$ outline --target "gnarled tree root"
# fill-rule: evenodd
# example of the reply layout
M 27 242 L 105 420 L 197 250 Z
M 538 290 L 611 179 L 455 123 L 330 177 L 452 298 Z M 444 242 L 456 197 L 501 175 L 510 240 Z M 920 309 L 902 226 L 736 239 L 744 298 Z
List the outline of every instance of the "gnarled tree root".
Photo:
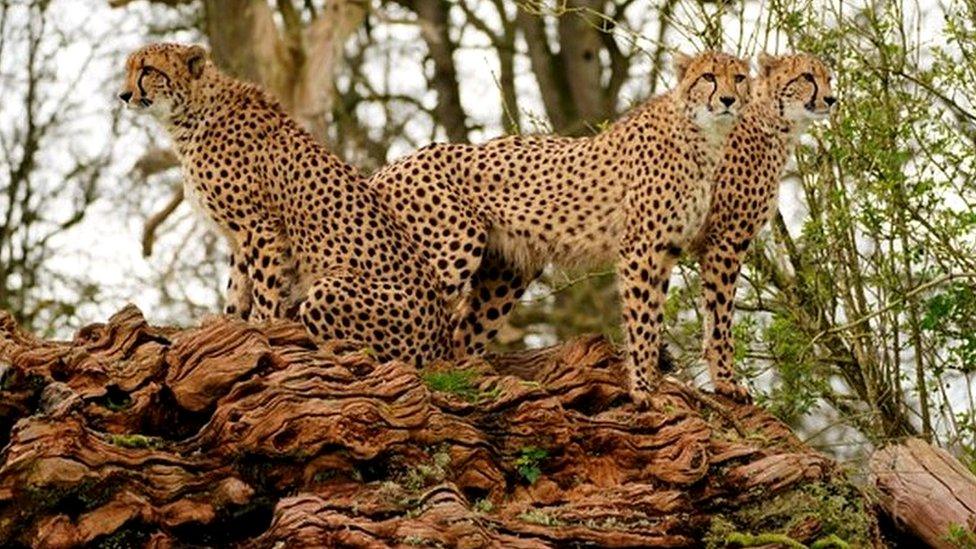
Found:
M 874 514 L 830 460 L 802 445 L 785 426 L 759 408 L 715 397 L 706 400 L 724 410 L 713 410 L 672 382 L 662 384 L 649 411 L 637 411 L 627 400 L 620 358 L 603 338 L 586 336 L 557 347 L 453 364 L 435 363 L 421 371 L 401 362 L 378 363 L 366 352 L 338 344 L 319 349 L 298 325 L 285 323 L 256 327 L 225 317 L 211 317 L 198 327 L 183 330 L 150 326 L 131 305 L 105 323 L 86 327 L 70 342 L 45 342 L 23 332 L 0 313 L 0 444 L 0 543 L 56 548 L 98 543 L 161 547 L 172 545 L 319 546 L 565 547 L 574 545 L 672 547 L 727 544 L 739 530 L 786 535 L 801 545 L 833 535 L 859 545 L 880 545 Z M 801 495 L 803 512 L 795 517 L 788 505 Z M 842 496 L 843 513 L 830 502 Z

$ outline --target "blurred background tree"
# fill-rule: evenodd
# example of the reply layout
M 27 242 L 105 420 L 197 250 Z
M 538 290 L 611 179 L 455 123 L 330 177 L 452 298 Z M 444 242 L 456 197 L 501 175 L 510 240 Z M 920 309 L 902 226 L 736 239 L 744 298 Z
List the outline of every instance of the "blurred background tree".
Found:
M 155 124 L 110 107 L 126 52 L 151 39 L 207 43 L 224 70 L 267 86 L 306 127 L 344 159 L 369 171 L 434 140 L 481 142 L 504 133 L 556 132 L 568 135 L 591 135 L 635 104 L 673 84 L 668 55 L 711 47 L 748 55 L 804 49 L 823 56 L 835 67 L 840 112 L 804 139 L 781 189 L 781 211 L 751 253 L 737 302 L 737 365 L 760 401 L 826 451 L 852 457 L 892 437 L 918 432 L 961 454 L 973 453 L 976 296 L 974 292 L 976 96 L 976 2 L 835 0 L 721 1 L 671 0 L 106 0 L 91 9 L 91 1 L 2 2 L 4 18 L 0 56 L 5 167 L 0 212 L 15 211 L 0 237 L 1 306 L 13 309 L 28 325 L 56 330 L 91 320 L 133 298 L 157 321 L 188 322 L 217 309 L 225 273 L 223 248 L 181 203 L 180 176 Z M 500 339 L 500 348 L 546 344 L 594 330 L 619 339 L 612 265 L 593 273 L 551 271 L 531 289 Z M 68 108 L 38 137 L 28 139 L 31 101 L 93 109 L 111 146 L 79 157 L 79 168 L 35 161 L 19 169 L 33 142 L 61 148 L 73 139 Z M 668 342 L 687 376 L 701 380 L 697 274 L 690 259 L 677 271 L 668 306 Z M 22 262 L 21 242 L 45 243 L 44 233 L 74 218 L 62 205 L 101 213 L 65 228 L 71 238 Z M 54 276 L 54 257 L 108 240 L 113 248 L 56 275 L 72 277 L 70 284 Z M 44 56 L 25 64 L 32 31 L 41 52 L 85 44 L 72 60 L 92 55 L 95 66 Z M 69 13 L 91 13 L 96 22 L 59 21 L 57 25 L 22 25 L 49 15 L 55 4 Z M 88 95 L 70 94 L 72 74 L 97 75 Z M 111 238 L 91 228 L 103 219 L 115 219 Z M 24 203 L 24 171 L 37 188 Z M 40 98 L 67 90 L 66 101 Z M 105 270 L 122 273 L 114 285 Z M 25 86 L 33 69 L 37 85 Z
M 63 71 L 55 71 L 60 53 L 81 37 L 76 28 L 63 25 L 48 2 L 34 2 L 16 6 L 5 2 L 0 5 L 0 308 L 11 311 L 18 322 L 49 335 L 81 321 L 77 313 L 79 303 L 103 296 L 97 283 L 84 273 L 67 267 L 73 259 L 83 258 L 84 250 L 75 250 L 72 259 L 61 251 L 65 236 L 91 213 L 97 187 L 106 182 L 105 169 L 112 160 L 111 147 L 105 142 L 93 147 L 81 142 L 65 144 L 64 133 L 77 131 L 97 109 L 85 104 L 84 97 L 77 94 L 77 85 L 99 51 L 94 49 L 80 56 L 77 64 Z M 117 113 L 112 113 L 98 123 L 114 136 L 117 129 Z

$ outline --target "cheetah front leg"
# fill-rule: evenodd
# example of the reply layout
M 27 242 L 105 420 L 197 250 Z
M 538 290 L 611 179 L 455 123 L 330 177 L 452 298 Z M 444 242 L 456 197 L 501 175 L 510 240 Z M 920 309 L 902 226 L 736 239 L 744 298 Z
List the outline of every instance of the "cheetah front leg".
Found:
M 294 305 L 292 293 L 296 285 L 297 271 L 289 240 L 283 229 L 271 220 L 257 223 L 252 229 L 244 246 L 249 278 L 252 288 L 252 298 L 250 320 L 260 322 L 278 318 L 285 318 Z
M 658 368 L 661 342 L 660 336 L 664 319 L 663 311 L 671 272 L 681 252 L 679 248 L 651 240 L 649 236 L 656 234 L 647 227 L 638 227 L 634 231 L 626 230 L 619 271 L 620 294 L 627 339 L 627 365 L 630 385 L 629 390 L 632 398 L 639 407 L 644 408 L 649 404 L 650 396 L 660 380 L 661 374 Z
M 529 283 L 541 274 L 525 275 L 516 267 L 508 263 L 496 252 L 486 250 L 485 255 L 471 279 L 471 288 L 455 316 L 452 344 L 455 358 L 484 355 L 489 342 L 494 339 L 509 314 Z
M 230 256 L 230 268 L 227 292 L 225 300 L 224 313 L 228 315 L 235 315 L 246 321 L 250 316 L 252 300 L 252 284 L 248 274 L 248 267 L 243 252 L 234 244 Z
M 750 397 L 746 388 L 737 383 L 734 376 L 734 340 L 732 332 L 736 283 L 749 241 L 732 242 L 727 239 L 722 239 L 709 242 L 699 257 L 700 272 L 702 287 L 702 305 L 704 310 L 703 341 L 703 358 L 708 365 L 712 382 L 717 392 L 739 401 L 748 401 Z

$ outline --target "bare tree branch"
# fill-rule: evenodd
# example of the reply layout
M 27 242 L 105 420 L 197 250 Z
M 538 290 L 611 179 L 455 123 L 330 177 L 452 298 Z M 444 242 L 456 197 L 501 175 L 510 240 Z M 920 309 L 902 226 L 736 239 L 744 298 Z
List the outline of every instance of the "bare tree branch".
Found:
M 156 238 L 156 233 L 160 225 L 164 223 L 183 201 L 184 197 L 184 188 L 178 185 L 174 190 L 169 200 L 163 208 L 148 218 L 145 223 L 141 242 L 142 246 L 142 255 L 145 257 L 151 257 Z

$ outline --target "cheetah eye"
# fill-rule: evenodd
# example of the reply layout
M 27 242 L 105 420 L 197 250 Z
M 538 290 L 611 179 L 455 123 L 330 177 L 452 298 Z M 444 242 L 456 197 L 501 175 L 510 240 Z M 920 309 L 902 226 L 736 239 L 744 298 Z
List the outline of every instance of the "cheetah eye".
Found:
M 744 75 L 739 74 L 735 75 L 734 80 L 736 84 L 743 82 L 746 78 Z
M 714 83 L 716 79 L 714 74 L 712 73 L 703 73 L 702 78 L 708 82 L 713 83 Z
M 811 82 L 811 83 L 815 81 L 814 75 L 813 74 L 809 72 L 804 72 L 801 76 L 809 82 Z

